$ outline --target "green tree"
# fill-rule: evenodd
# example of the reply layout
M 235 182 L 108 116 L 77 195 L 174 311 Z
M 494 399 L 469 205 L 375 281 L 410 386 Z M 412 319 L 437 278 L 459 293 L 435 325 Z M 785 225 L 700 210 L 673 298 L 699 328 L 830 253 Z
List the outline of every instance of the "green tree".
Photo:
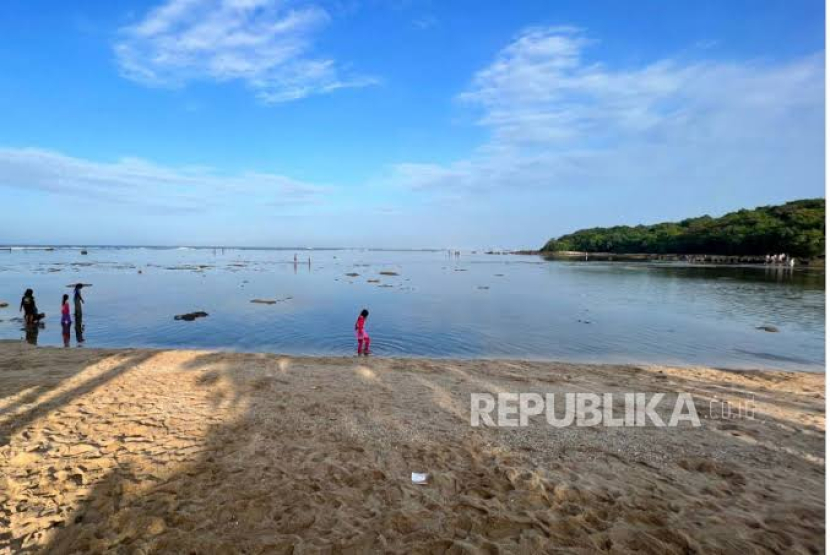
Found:
M 717 218 L 707 216 L 652 225 L 624 226 L 585 229 L 548 241 L 541 251 L 546 252 L 578 251 L 591 252 L 666 254 L 758 255 L 783 253 L 802 258 L 812 258 L 825 255 L 825 199 L 806 199 L 775 206 L 767 206 L 736 211 Z

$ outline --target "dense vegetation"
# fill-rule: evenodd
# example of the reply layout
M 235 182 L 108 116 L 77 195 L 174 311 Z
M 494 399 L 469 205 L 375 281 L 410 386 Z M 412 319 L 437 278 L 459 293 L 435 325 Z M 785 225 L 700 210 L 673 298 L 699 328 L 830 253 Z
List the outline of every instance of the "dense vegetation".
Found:
M 709 216 L 687 219 L 677 223 L 585 229 L 548 241 L 542 252 L 573 251 L 619 253 L 743 255 L 759 255 L 782 253 L 797 257 L 812 258 L 825 253 L 825 199 L 808 199 L 789 202 L 782 205 L 761 207 L 751 210 L 744 209 L 715 218 Z

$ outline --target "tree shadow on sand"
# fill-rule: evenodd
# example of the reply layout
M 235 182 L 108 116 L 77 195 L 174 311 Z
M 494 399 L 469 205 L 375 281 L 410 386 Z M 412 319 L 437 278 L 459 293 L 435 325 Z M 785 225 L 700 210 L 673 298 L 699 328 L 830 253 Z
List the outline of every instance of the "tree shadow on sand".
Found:
M 13 381 L 4 376 L 2 392 L 4 402 L 0 411 L 0 447 L 7 445 L 10 437 L 16 432 L 24 428 L 34 420 L 55 411 L 112 380 L 153 356 L 152 352 L 143 351 L 112 355 L 102 352 L 91 359 L 83 353 L 77 358 L 87 363 L 87 368 L 105 361 L 109 363 L 105 369 L 88 376 L 82 370 L 79 376 L 73 373 L 57 372 L 44 377 L 44 373 L 50 372 L 49 366 L 42 364 L 37 357 L 29 357 L 26 353 L 32 350 L 20 344 L 20 351 L 0 361 L 4 366 L 13 368 L 21 377 Z M 65 363 L 65 351 L 57 349 L 50 350 Z

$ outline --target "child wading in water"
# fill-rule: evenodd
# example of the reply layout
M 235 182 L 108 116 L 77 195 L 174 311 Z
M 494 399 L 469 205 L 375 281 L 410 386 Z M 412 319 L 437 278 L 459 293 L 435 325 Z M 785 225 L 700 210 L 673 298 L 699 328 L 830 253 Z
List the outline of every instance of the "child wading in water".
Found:
M 363 309 L 358 317 L 354 327 L 355 328 L 358 345 L 357 354 L 367 355 L 371 354 L 370 347 L 370 338 L 368 334 L 365 330 L 365 322 L 369 315 L 369 310 Z
M 69 296 L 66 294 L 64 294 L 62 299 L 61 314 L 61 326 L 68 326 L 72 323 L 70 315 Z
M 62 337 L 63 337 L 64 347 L 69 347 L 70 337 L 70 327 L 72 322 L 70 317 L 69 296 L 65 293 L 62 298 L 61 315 Z

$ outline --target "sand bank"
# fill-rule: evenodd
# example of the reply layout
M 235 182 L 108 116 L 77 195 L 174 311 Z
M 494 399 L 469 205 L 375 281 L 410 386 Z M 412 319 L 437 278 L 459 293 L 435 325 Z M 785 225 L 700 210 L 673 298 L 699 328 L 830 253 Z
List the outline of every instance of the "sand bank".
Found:
M 35 348 L 0 342 L 0 551 L 78 551 L 240 553 L 432 553 L 561 552 L 565 553 L 820 552 L 824 549 L 824 375 L 775 372 L 738 373 L 715 370 L 525 362 L 283 357 L 277 355 L 176 351 Z M 526 428 L 499 429 L 470 427 L 470 394 L 484 392 L 570 392 L 691 392 L 702 415 L 710 413 L 709 399 L 741 401 L 754 396 L 755 419 L 703 419 L 700 428 L 554 428 L 535 420 Z M 411 485 L 410 472 L 430 472 L 429 485 Z

